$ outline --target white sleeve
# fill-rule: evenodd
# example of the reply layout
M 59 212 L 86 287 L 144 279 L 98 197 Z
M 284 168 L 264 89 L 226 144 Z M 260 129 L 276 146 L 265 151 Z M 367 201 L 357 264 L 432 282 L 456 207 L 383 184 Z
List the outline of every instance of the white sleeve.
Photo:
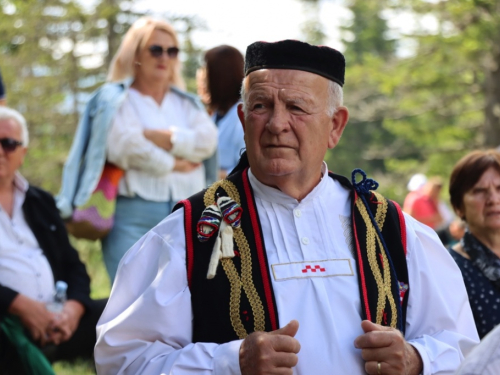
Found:
M 112 163 L 125 170 L 134 169 L 143 171 L 155 176 L 162 176 L 172 171 L 175 163 L 175 158 L 168 152 L 164 150 L 145 138 L 143 132 L 143 128 L 139 120 L 127 100 L 126 100 L 116 114 L 112 122 L 107 138 L 107 160 Z
M 187 118 L 188 128 L 175 127 L 171 127 L 172 133 L 172 140 L 173 147 L 171 151 L 173 155 L 195 162 L 200 162 L 212 156 L 217 147 L 217 139 L 218 135 L 217 128 L 206 112 L 199 109 L 186 100 L 184 108 Z
M 417 349 L 423 361 L 423 375 L 438 374 L 454 374 L 464 357 L 479 341 L 466 290 L 460 270 L 433 230 L 405 214 L 408 250 L 407 256 L 410 288 L 407 312 L 406 331 L 406 340 Z
M 97 325 L 97 343 L 95 349 L 95 361 L 98 374 L 174 374 L 178 375 L 197 374 L 219 374 L 240 375 L 239 362 L 239 351 L 242 339 L 224 344 L 206 343 L 192 343 L 192 322 L 191 297 L 187 282 L 187 275 L 185 259 L 184 210 L 180 209 L 169 216 L 156 227 L 148 233 L 128 251 L 121 261 L 108 303 Z

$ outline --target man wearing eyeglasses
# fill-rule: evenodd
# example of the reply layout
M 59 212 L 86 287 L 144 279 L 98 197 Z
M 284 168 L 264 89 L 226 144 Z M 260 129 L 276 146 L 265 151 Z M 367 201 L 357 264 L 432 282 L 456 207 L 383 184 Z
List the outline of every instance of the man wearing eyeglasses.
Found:
M 24 117 L 15 110 L 1 106 L 0 111 L 0 366 L 3 374 L 23 374 L 23 368 L 50 368 L 49 360 L 71 359 L 80 356 L 90 358 L 95 340 L 95 325 L 107 301 L 94 301 L 90 299 L 90 279 L 75 249 L 71 246 L 63 223 L 59 216 L 54 200 L 50 194 L 29 184 L 19 171 L 27 151 L 28 131 Z M 46 305 L 53 301 L 55 281 L 63 280 L 68 284 L 67 299 L 60 312 L 50 312 Z

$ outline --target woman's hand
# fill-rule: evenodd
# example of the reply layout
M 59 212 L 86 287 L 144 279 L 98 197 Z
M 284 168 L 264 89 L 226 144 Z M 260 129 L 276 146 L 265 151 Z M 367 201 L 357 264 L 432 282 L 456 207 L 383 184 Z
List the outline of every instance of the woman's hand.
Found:
M 197 168 L 202 164 L 200 163 L 195 163 L 181 158 L 177 158 L 176 157 L 174 166 L 173 171 L 180 172 L 189 172 Z
M 73 300 L 68 300 L 64 306 L 63 311 L 59 314 L 55 314 L 47 333 L 49 342 L 51 342 L 57 345 L 70 339 L 78 327 L 81 318 L 86 310 L 80 302 Z
M 172 149 L 173 145 L 171 141 L 172 135 L 172 131 L 168 130 L 149 129 L 145 129 L 143 132 L 144 137 L 155 144 L 157 146 L 167 151 L 169 151 Z
M 8 312 L 19 317 L 23 325 L 31 334 L 32 338 L 36 341 L 40 342 L 40 345 L 43 346 L 48 342 L 48 337 L 46 333 L 54 316 L 50 311 L 48 311 L 43 303 L 34 300 L 22 294 L 18 294 L 14 299 L 9 307 Z

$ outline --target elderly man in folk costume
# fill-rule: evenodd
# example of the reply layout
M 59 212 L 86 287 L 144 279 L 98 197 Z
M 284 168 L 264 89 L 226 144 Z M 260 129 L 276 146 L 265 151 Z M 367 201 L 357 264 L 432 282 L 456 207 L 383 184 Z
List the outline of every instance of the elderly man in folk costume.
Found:
M 177 205 L 175 211 L 140 240 L 123 258 L 108 305 L 98 325 L 98 340 L 95 353 L 98 373 L 157 374 L 442 374 L 452 374 L 468 351 L 479 341 L 460 272 L 432 230 L 402 213 L 397 205 L 375 192 L 378 184 L 359 170 L 354 171 L 351 180 L 329 172 L 323 160 L 327 149 L 337 145 L 348 120 L 348 111 L 342 104 L 345 62 L 342 54 L 333 49 L 290 40 L 273 43 L 257 42 L 248 47 L 239 116 L 244 127 L 246 148 L 238 166 L 224 179 Z

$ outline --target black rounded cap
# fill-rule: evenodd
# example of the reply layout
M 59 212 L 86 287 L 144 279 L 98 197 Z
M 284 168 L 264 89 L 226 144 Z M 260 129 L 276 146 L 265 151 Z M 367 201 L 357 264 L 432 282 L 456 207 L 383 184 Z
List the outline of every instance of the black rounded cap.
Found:
M 285 40 L 271 43 L 265 42 L 255 42 L 247 47 L 245 59 L 245 76 L 254 71 L 262 69 L 289 69 L 306 71 L 320 75 L 337 83 L 342 87 L 344 83 L 345 67 L 345 60 L 342 53 L 332 48 L 324 46 L 316 46 L 303 42 L 295 40 Z

